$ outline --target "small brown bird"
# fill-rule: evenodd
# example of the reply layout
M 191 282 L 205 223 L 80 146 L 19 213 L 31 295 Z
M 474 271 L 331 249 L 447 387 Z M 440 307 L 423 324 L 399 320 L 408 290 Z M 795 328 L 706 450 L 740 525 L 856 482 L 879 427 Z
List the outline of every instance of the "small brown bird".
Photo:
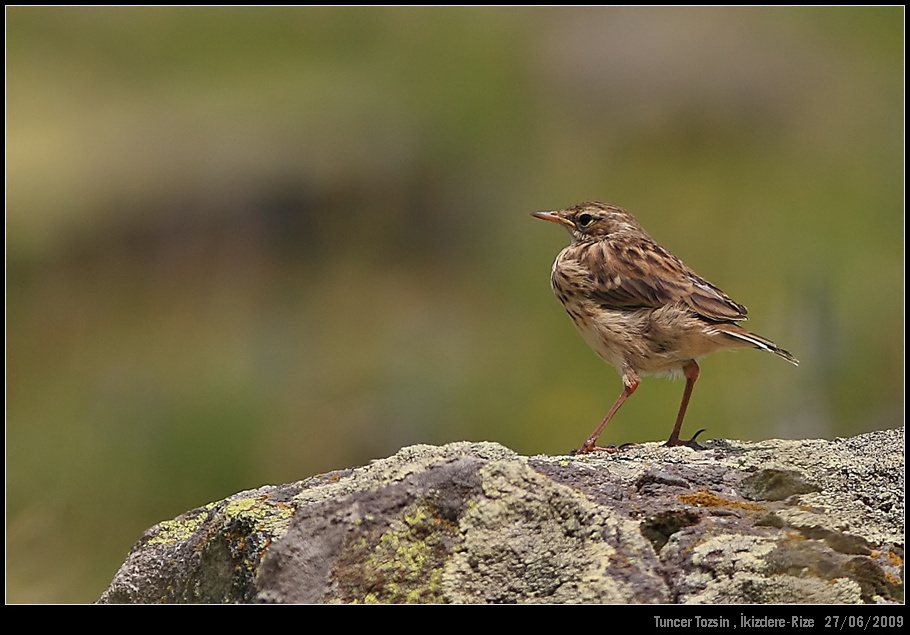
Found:
M 701 429 L 687 442 L 678 437 L 699 369 L 696 359 L 717 351 L 749 346 L 772 352 L 797 366 L 799 362 L 787 351 L 735 323 L 746 319 L 747 309 L 695 273 L 679 259 L 654 241 L 631 214 L 616 206 L 599 202 L 585 202 L 562 210 L 535 212 L 534 217 L 564 225 L 572 236 L 572 243 L 559 253 L 552 267 L 551 282 L 553 290 L 583 337 L 599 356 L 620 372 L 624 388 L 610 410 L 577 453 L 581 454 L 606 448 L 594 447 L 598 436 L 624 402 L 638 387 L 641 375 L 685 375 L 686 383 L 675 426 L 665 445 L 699 447 L 695 440 Z

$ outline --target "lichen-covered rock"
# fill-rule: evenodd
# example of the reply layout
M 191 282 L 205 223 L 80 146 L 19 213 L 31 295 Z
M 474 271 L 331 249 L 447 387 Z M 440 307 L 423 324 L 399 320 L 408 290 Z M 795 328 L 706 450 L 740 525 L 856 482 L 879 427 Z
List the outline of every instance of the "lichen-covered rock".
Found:
M 147 530 L 130 554 L 100 602 L 236 602 L 713 603 L 895 603 L 903 601 L 903 432 L 897 429 L 830 441 L 711 442 L 705 452 L 645 444 L 616 453 L 578 457 L 522 457 L 495 443 L 455 443 L 440 447 L 413 446 L 365 466 L 326 474 L 288 485 L 261 487 L 200 508 Z

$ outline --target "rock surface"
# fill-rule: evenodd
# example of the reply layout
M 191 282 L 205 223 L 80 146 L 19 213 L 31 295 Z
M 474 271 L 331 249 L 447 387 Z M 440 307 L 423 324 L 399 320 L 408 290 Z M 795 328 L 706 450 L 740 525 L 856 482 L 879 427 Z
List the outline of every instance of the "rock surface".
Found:
M 750 442 L 712 441 L 705 452 L 643 443 L 613 454 L 523 457 L 496 443 L 454 443 L 443 446 L 412 446 L 364 466 L 320 475 L 293 484 L 260 487 L 199 508 L 148 529 L 133 549 L 99 602 L 261 602 L 652 603 L 901 603 L 903 599 L 904 497 L 904 430 L 885 430 L 848 439 Z

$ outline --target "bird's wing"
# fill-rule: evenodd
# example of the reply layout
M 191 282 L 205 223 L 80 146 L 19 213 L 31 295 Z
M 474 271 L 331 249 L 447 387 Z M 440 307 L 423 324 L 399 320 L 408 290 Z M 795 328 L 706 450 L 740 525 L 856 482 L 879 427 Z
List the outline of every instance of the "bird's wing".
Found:
M 634 246 L 619 246 L 606 241 L 594 245 L 584 253 L 580 265 L 590 273 L 593 279 L 590 291 L 590 296 L 605 308 L 618 309 L 655 308 L 678 302 L 684 302 L 695 312 L 705 318 L 715 321 L 745 320 L 747 309 L 731 299 L 719 289 L 696 274 L 677 258 L 655 243 L 644 242 Z

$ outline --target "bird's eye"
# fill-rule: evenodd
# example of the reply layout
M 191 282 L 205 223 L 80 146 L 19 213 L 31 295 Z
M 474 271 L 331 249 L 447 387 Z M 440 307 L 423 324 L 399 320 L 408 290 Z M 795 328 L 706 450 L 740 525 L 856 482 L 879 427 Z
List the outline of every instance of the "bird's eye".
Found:
M 578 217 L 578 225 L 583 228 L 587 227 L 592 223 L 594 219 L 592 215 L 586 213 L 582 214 Z

